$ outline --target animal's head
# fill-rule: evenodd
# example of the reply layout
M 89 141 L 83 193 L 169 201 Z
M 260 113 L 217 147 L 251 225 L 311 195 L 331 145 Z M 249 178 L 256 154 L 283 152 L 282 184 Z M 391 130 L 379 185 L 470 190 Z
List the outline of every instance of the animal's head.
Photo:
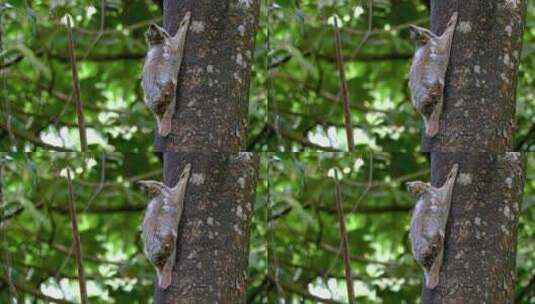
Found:
M 414 181 L 412 182 L 407 182 L 406 185 L 407 188 L 410 193 L 415 195 L 419 195 L 426 192 L 430 185 L 427 183 L 419 181 Z
M 145 192 L 155 196 L 161 194 L 164 189 L 166 189 L 166 186 L 162 183 L 157 181 L 149 180 L 141 180 L 136 183 L 140 186 L 141 190 Z
M 159 26 L 155 24 L 150 24 L 150 25 L 145 35 L 150 46 L 161 44 L 165 41 L 164 40 L 169 38 L 169 35 L 166 30 Z
M 424 28 L 413 25 L 410 25 L 409 27 L 411 40 L 414 42 L 417 47 L 421 47 L 427 44 L 430 39 L 434 36 L 430 31 Z

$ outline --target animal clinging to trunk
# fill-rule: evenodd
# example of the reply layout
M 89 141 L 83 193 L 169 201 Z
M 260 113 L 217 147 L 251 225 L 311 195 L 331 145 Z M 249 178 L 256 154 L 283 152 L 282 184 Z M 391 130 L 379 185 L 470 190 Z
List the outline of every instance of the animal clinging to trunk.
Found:
M 138 181 L 142 189 L 155 196 L 151 200 L 148 206 L 145 214 L 143 223 L 142 234 L 144 245 L 144 252 L 149 261 L 153 264 L 156 269 L 159 287 L 165 289 L 171 284 L 172 272 L 175 263 L 176 249 L 177 233 L 183 209 L 186 189 L 191 169 L 191 165 L 187 164 L 184 168 L 179 179 L 174 187 L 171 188 L 158 181 Z
M 458 16 L 457 12 L 454 12 L 449 21 L 442 35 L 438 36 L 426 29 L 412 25 L 410 26 L 411 34 L 411 39 L 415 42 L 416 47 L 410 71 L 409 80 L 409 84 L 411 95 L 411 102 L 424 119 L 425 133 L 428 137 L 433 137 L 439 132 L 439 123 L 443 105 L 443 98 L 445 82 L 445 77 L 450 57 L 451 47 Z
M 191 16 L 190 12 L 187 11 L 181 22 L 175 35 L 172 36 L 164 29 L 155 24 L 151 24 L 146 34 L 149 45 L 149 50 L 144 63 L 142 79 L 142 86 L 144 93 L 146 104 L 156 117 L 159 135 L 165 137 L 171 132 L 171 122 L 175 111 L 176 99 L 177 77 L 180 70 L 184 52 L 184 47 Z
M 443 259 L 444 244 L 446 225 L 450 209 L 453 189 L 458 170 L 458 165 L 454 164 L 446 179 L 445 183 L 440 188 L 436 188 L 427 183 L 419 181 L 411 182 L 407 183 L 408 190 L 412 193 L 419 196 L 412 216 L 409 237 L 411 242 L 414 259 L 424 268 L 425 282 L 426 287 L 432 289 L 438 285 L 439 281 L 439 274 Z

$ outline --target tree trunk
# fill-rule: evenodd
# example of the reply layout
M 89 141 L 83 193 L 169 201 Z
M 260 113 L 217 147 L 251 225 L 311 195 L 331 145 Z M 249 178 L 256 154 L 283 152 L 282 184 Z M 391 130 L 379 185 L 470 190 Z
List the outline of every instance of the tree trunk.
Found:
M 191 21 L 186 40 L 184 57 L 178 78 L 176 110 L 173 119 L 171 133 L 165 138 L 156 135 L 155 144 L 156 151 L 222 151 L 229 152 L 246 151 L 248 99 L 251 66 L 254 58 L 254 42 L 257 26 L 260 0 L 227 0 L 214 2 L 210 0 L 165 0 L 163 4 L 163 12 L 164 26 L 169 33 L 174 34 L 183 16 L 187 11 L 191 12 Z
M 183 167 L 190 162 L 192 171 L 186 192 L 184 209 L 178 232 L 176 262 L 173 272 L 172 284 L 165 290 L 159 289 L 156 283 L 155 296 L 155 303 L 245 303 L 246 280 L 248 260 L 249 229 L 253 210 L 259 159 L 257 155 L 247 152 L 233 153 L 197 153 L 164 153 L 164 166 L 165 184 L 170 185 L 175 184 Z
M 515 126 L 515 104 L 517 73 L 522 44 L 522 40 L 527 0 L 509 0 L 469 1 L 455 0 L 431 0 L 431 31 L 441 34 L 452 13 L 456 11 L 460 14 L 454 36 L 446 80 L 443 111 L 438 135 L 431 139 L 423 136 L 422 147 L 425 152 L 436 151 L 473 151 L 504 152 L 513 150 L 513 133 Z
M 249 229 L 254 203 L 258 164 L 258 157 L 250 153 L 208 153 L 213 152 L 238 152 L 246 149 L 248 100 L 251 66 L 254 59 L 254 40 L 256 32 L 260 2 L 256 0 L 217 1 L 163 0 L 164 28 L 173 35 L 187 10 L 191 13 L 191 20 L 186 41 L 184 57 L 178 78 L 177 91 L 177 103 L 170 134 L 165 138 L 155 135 L 155 150 L 163 152 L 165 184 L 173 184 L 179 179 L 179 169 L 191 162 L 192 172 L 186 194 L 184 210 L 178 232 L 176 262 L 171 286 L 167 290 L 155 289 L 155 303 L 244 303 L 245 299 L 249 236 Z
M 439 286 L 432 290 L 424 288 L 422 292 L 423 303 L 512 303 L 514 289 L 517 228 L 525 174 L 526 156 L 518 153 L 504 153 L 512 150 L 515 112 L 516 76 L 519 62 L 527 1 L 507 0 L 496 0 L 475 2 L 455 0 L 431 0 L 431 31 L 441 34 L 449 18 L 455 11 L 459 13 L 446 80 L 443 111 L 438 135 L 431 139 L 424 136 L 422 140 L 422 150 L 431 153 L 431 179 L 434 186 L 441 185 L 453 164 L 459 163 L 459 173 L 453 192 L 452 203 L 447 225 L 443 264 L 441 269 Z
M 459 163 L 459 171 L 453 191 L 452 204 L 447 226 L 443 264 L 440 273 L 440 284 L 433 290 L 423 288 L 422 299 L 424 304 L 435 303 L 513 303 L 514 293 L 517 228 L 525 178 L 526 155 L 518 152 L 499 153 L 437 153 L 431 153 L 431 177 L 433 186 L 442 185 L 446 176 L 454 163 Z

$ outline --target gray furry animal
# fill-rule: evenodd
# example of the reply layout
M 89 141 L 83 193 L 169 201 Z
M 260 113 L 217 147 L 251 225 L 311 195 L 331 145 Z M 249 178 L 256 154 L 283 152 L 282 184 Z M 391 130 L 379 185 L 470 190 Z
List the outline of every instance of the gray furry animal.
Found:
M 171 132 L 171 122 L 175 111 L 177 79 L 183 58 L 185 42 L 191 16 L 190 12 L 186 12 L 179 26 L 175 36 L 172 36 L 164 29 L 155 24 L 151 24 L 146 34 L 149 45 L 149 50 L 144 63 L 142 79 L 142 86 L 144 93 L 146 104 L 156 117 L 159 135 L 165 137 Z
M 411 182 L 407 183 L 408 190 L 413 194 L 417 195 L 418 199 L 412 216 L 409 237 L 411 242 L 413 255 L 415 259 L 424 269 L 425 281 L 426 288 L 433 289 L 439 284 L 439 274 L 443 259 L 444 244 L 446 225 L 450 209 L 452 193 L 455 181 L 458 171 L 458 165 L 454 164 L 446 179 L 445 183 L 440 188 L 436 188 L 427 183 L 419 181 Z
M 171 188 L 158 181 L 138 181 L 142 189 L 155 196 L 151 200 L 148 206 L 145 214 L 143 223 L 142 234 L 144 245 L 144 252 L 149 261 L 153 264 L 156 269 L 159 287 L 165 289 L 171 284 L 172 272 L 175 263 L 177 232 L 183 210 L 185 193 L 191 169 L 191 165 L 187 164 L 184 168 L 178 181 L 175 186 Z
M 445 77 L 449 61 L 451 50 L 451 46 L 457 22 L 458 15 L 455 11 L 449 21 L 444 32 L 440 37 L 436 35 L 427 29 L 412 25 L 410 26 L 411 34 L 411 39 L 415 42 L 416 47 L 410 71 L 409 84 L 411 95 L 411 101 L 416 110 L 421 114 L 424 120 L 425 134 L 429 137 L 433 137 L 439 132 L 439 122 L 443 106 L 443 97 L 445 81 Z

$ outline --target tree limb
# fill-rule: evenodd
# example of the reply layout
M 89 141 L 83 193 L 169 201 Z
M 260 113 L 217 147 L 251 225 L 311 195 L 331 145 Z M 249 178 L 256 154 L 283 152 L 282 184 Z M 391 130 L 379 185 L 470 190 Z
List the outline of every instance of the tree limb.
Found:
M 323 146 L 316 144 L 311 142 L 299 135 L 289 130 L 280 128 L 281 129 L 278 129 L 273 125 L 269 122 L 268 125 L 272 130 L 278 134 L 282 135 L 281 136 L 299 143 L 304 146 L 306 146 L 314 148 L 321 151 L 336 152 L 340 152 L 339 150 L 331 147 Z
M 74 245 L 74 249 L 77 265 L 79 280 L 81 304 L 88 304 L 86 285 L 84 274 L 83 260 L 82 256 L 81 249 L 80 237 L 78 229 L 76 211 L 74 200 L 74 195 L 72 187 L 72 183 L 70 173 L 70 169 L 67 169 L 67 181 L 69 197 L 69 207 L 70 215 Z
M 285 290 L 289 291 L 302 297 L 302 298 L 314 301 L 318 303 L 337 304 L 342 304 L 342 302 L 336 301 L 337 300 L 325 299 L 311 294 L 302 288 L 294 284 L 286 282 L 282 282 L 280 281 L 276 282 L 275 278 L 272 277 L 268 275 L 268 279 L 274 283 L 280 286 Z
M 44 294 L 38 290 L 32 287 L 25 283 L 19 282 L 15 282 L 11 280 L 11 281 L 17 290 L 27 293 L 39 299 L 46 301 L 50 303 L 68 304 L 72 304 L 73 302 L 68 301 L 61 299 L 51 297 Z M 10 281 L 8 277 L 5 273 L 1 272 L 0 273 L 0 280 L 5 282 L 9 284 Z
M 334 25 L 336 52 L 337 63 L 337 67 L 339 74 L 340 89 L 342 97 L 343 109 L 348 149 L 349 153 L 354 151 L 354 145 L 353 130 L 351 124 L 351 112 L 350 108 L 349 103 L 348 89 L 345 75 L 343 57 L 341 53 L 341 48 L 342 48 L 339 29 L 338 30 L 337 17 L 334 17 Z
M 71 24 L 70 17 L 67 17 L 68 48 L 72 76 L 72 80 L 73 96 L 76 107 L 76 111 L 78 120 L 78 126 L 80 137 L 81 152 L 87 152 L 87 140 L 85 122 L 83 111 L 83 104 L 80 97 L 80 85 L 78 77 L 78 73 L 76 64 L 76 60 L 72 35 Z
M 345 275 L 348 299 L 350 304 L 356 303 L 354 301 L 355 295 L 354 297 L 353 281 L 351 273 L 351 266 L 348 239 L 347 233 L 346 231 L 344 213 L 342 207 L 342 200 L 340 187 L 338 179 L 338 171 L 336 168 L 334 171 L 335 177 L 334 175 L 336 198 L 336 205 L 339 224 L 340 234 L 341 238 L 342 238 Z
M 0 121 L 0 128 L 5 130 L 20 138 L 28 141 L 34 144 L 34 145 L 54 151 L 69 152 L 73 152 L 73 150 L 66 148 L 52 145 L 44 142 L 27 131 L 13 128 L 8 128 L 4 121 Z

